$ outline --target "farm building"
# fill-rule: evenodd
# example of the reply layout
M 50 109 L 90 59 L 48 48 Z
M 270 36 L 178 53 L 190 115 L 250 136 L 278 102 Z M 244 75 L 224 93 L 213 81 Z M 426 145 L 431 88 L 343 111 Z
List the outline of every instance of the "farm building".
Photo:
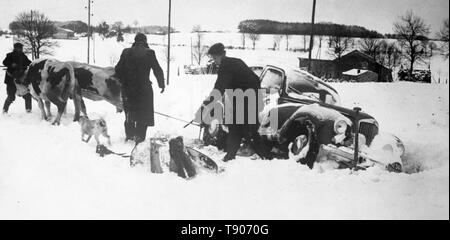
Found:
M 353 69 L 342 73 L 342 79 L 345 81 L 364 82 L 377 82 L 378 80 L 378 74 L 375 73 L 369 70 L 357 69 Z
M 72 39 L 76 36 L 75 35 L 74 31 L 67 29 L 58 27 L 57 30 L 57 31 L 53 36 L 53 38 L 58 39 Z
M 337 79 L 342 77 L 342 73 L 349 71 L 353 69 L 368 70 L 378 75 L 375 81 L 380 82 L 393 82 L 392 71 L 375 61 L 372 57 L 361 52 L 357 50 L 353 51 L 344 55 L 339 59 L 337 58 L 333 60 L 311 59 L 311 73 L 316 76 L 323 78 L 330 79 Z M 309 63 L 309 59 L 305 58 L 299 58 L 299 67 L 303 69 L 308 69 Z

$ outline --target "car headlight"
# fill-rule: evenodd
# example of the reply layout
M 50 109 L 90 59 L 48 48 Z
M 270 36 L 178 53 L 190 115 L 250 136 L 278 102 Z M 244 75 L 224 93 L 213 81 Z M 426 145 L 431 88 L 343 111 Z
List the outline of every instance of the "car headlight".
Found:
M 346 121 L 344 119 L 340 119 L 336 121 L 335 120 L 334 126 L 334 130 L 337 135 L 345 134 L 347 130 L 348 125 Z

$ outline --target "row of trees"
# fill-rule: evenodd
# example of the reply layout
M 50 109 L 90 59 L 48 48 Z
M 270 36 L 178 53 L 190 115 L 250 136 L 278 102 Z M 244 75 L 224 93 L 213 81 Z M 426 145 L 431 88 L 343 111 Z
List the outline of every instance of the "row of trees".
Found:
M 85 23 L 81 21 L 68 21 L 66 22 L 55 22 L 55 24 L 58 28 L 59 27 L 71 30 L 78 34 L 85 33 L 89 32 L 88 31 L 88 24 Z
M 92 28 L 92 31 L 97 33 L 103 38 L 109 38 L 116 37 L 118 42 L 122 42 L 124 41 L 123 34 L 126 33 L 131 33 L 131 27 L 127 26 L 128 27 L 124 27 L 124 24 L 121 22 L 116 22 L 111 25 L 111 26 L 104 21 Z
M 358 43 L 352 38 L 347 36 L 343 32 L 336 30 L 333 35 L 328 36 L 328 42 L 329 54 L 339 58 L 350 49 L 354 49 L 356 44 L 358 44 L 360 50 L 374 58 L 374 60 L 392 69 L 399 65 L 402 59 L 406 59 L 410 63 L 409 72 L 411 77 L 415 63 L 423 61 L 433 55 L 433 51 L 439 50 L 445 58 L 449 58 L 449 19 L 445 20 L 443 25 L 436 38 L 442 41 L 442 46 L 438 46 L 433 42 L 429 41 L 430 28 L 422 18 L 409 11 L 398 19 L 394 26 L 394 34 L 399 37 L 398 41 L 388 41 L 384 39 L 374 38 L 363 38 Z M 37 11 L 21 12 L 9 26 L 12 33 L 18 37 L 18 41 L 24 44 L 25 51 L 31 53 L 33 59 L 39 58 L 42 54 L 51 56 L 53 48 L 57 46 L 56 42 L 50 40 L 56 31 L 56 24 L 43 14 Z M 123 23 L 117 22 L 109 26 L 106 22 L 102 22 L 91 30 L 105 37 L 117 36 L 118 41 L 123 41 L 122 33 L 131 31 L 129 27 L 124 27 Z M 195 35 L 192 44 L 192 57 L 199 65 L 202 61 L 207 51 L 207 46 L 202 45 L 204 32 L 198 24 L 192 31 Z M 246 39 L 250 39 L 254 48 L 261 35 L 255 33 L 243 33 L 241 34 L 242 48 L 246 48 Z M 286 37 L 286 49 L 289 49 L 289 35 L 274 35 L 273 50 L 281 48 L 280 44 L 282 39 Z M 79 22 L 69 22 L 70 26 L 62 25 L 68 27 L 75 27 L 80 31 L 84 31 Z M 319 46 L 321 46 L 324 37 L 319 35 Z M 303 42 L 305 50 L 307 41 L 305 34 Z M 112 32 L 117 35 L 111 35 Z
M 91 27 L 91 32 L 88 34 L 88 25 L 81 21 L 56 22 L 51 20 L 44 14 L 38 11 L 33 10 L 20 13 L 15 17 L 14 21 L 9 24 L 9 28 L 12 34 L 17 36 L 17 41 L 20 42 L 24 45 L 24 51 L 31 54 L 33 59 L 39 58 L 43 55 L 53 55 L 53 49 L 58 46 L 57 42 L 51 40 L 53 36 L 57 31 L 57 27 L 69 29 L 79 34 L 85 33 L 90 36 L 94 32 L 99 33 L 103 38 L 112 37 L 117 37 L 117 41 L 124 41 L 123 34 L 126 33 L 131 33 L 142 32 L 146 33 L 167 34 L 168 30 L 167 27 L 155 26 L 150 26 L 140 27 L 137 21 L 133 22 L 134 27 L 126 26 L 121 22 L 116 22 L 110 25 L 105 22 L 101 22 L 97 26 Z M 171 29 L 171 33 L 176 30 Z M 0 35 L 5 33 L 1 32 Z
M 388 41 L 388 40 L 376 38 L 363 38 L 358 42 L 359 50 L 372 57 L 377 62 L 392 70 L 399 66 L 404 59 L 409 63 L 408 74 L 411 80 L 413 75 L 414 65 L 420 62 L 424 62 L 432 56 L 435 51 L 439 51 L 446 60 L 449 56 L 449 19 L 445 20 L 443 26 L 435 38 L 442 42 L 440 47 L 434 42 L 429 40 L 430 28 L 422 18 L 416 15 L 412 11 L 408 11 L 397 20 L 393 25 L 394 35 L 397 36 L 395 40 Z M 347 37 L 337 36 L 329 36 L 329 54 L 337 57 L 338 59 L 355 44 L 354 40 Z
M 268 20 L 244 20 L 239 23 L 238 28 L 241 33 L 260 34 L 292 35 L 309 35 L 311 31 L 311 23 L 292 23 L 280 22 Z M 322 35 L 326 36 L 339 35 L 347 37 L 356 38 L 366 37 L 371 38 L 380 38 L 385 36 L 375 31 L 369 30 L 363 27 L 359 26 L 351 26 L 339 24 L 329 23 L 315 23 L 314 28 L 316 35 Z
M 110 25 L 104 21 L 92 28 L 92 31 L 97 33 L 104 38 L 118 37 L 117 38 L 118 41 L 123 41 L 123 33 L 134 33 L 141 32 L 145 34 L 154 34 L 167 35 L 168 31 L 168 27 L 158 26 L 147 26 L 139 27 L 137 21 L 134 21 L 134 28 L 129 25 L 125 26 L 122 22 L 118 21 Z M 171 32 L 175 32 L 175 29 L 171 28 Z

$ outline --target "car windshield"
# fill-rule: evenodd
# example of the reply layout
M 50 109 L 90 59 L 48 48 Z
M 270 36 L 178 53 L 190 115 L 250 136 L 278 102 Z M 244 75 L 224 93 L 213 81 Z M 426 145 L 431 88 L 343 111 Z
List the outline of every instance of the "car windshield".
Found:
M 302 71 L 298 70 L 293 70 L 288 73 L 287 78 L 287 87 L 286 91 L 288 96 L 299 99 L 310 99 L 334 105 L 340 105 L 340 99 L 338 94 L 336 90 L 331 87 L 312 75 Z
M 282 88 L 281 87 L 283 83 L 283 73 L 280 71 L 275 69 L 269 68 L 264 74 L 262 77 L 261 82 L 261 87 L 267 89 L 274 89 L 278 90 Z

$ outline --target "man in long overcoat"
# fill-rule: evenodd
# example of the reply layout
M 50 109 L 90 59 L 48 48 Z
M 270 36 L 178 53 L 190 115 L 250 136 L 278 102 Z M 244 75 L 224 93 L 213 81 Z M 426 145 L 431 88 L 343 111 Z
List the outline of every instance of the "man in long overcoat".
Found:
M 150 49 L 148 45 L 146 36 L 139 32 L 135 37 L 135 41 L 131 48 L 124 49 L 118 63 L 115 68 L 117 77 L 121 80 L 122 86 L 122 95 L 126 119 L 124 125 L 125 126 L 126 140 L 134 140 L 138 143 L 145 140 L 147 128 L 149 126 L 154 126 L 154 101 L 152 83 L 149 78 L 151 69 L 163 94 L 165 88 L 163 72 L 156 58 L 154 50 Z

